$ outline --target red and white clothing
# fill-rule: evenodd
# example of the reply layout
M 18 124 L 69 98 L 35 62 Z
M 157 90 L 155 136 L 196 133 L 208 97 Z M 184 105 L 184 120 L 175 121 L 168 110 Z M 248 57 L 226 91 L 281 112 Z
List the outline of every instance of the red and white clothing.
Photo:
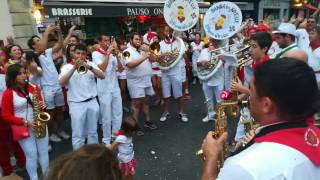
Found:
M 95 79 L 95 75 L 89 70 L 84 74 L 79 74 L 76 69 L 66 85 L 67 89 L 68 87 L 67 97 L 68 95 L 69 112 L 71 119 L 72 137 L 72 141 L 73 149 L 77 149 L 81 147 L 84 143 L 84 135 L 87 134 L 87 144 L 98 144 L 97 125 L 99 115 L 99 106 L 97 100 L 97 85 Z M 62 66 L 61 71 L 59 78 L 63 77 L 72 70 L 74 66 L 74 62 Z M 87 61 L 88 64 L 97 69 L 94 63 Z M 86 129 L 87 133 L 85 131 Z
M 197 44 L 194 40 L 194 42 L 191 42 L 190 46 L 192 47 L 192 66 L 194 74 L 195 75 L 196 75 L 197 69 L 197 63 L 198 57 L 199 57 L 201 52 L 204 47 L 204 43 L 201 41 L 198 43 Z
M 122 110 L 122 99 L 117 77 L 117 67 L 118 63 L 117 59 L 114 55 L 110 54 L 109 56 L 108 65 L 104 72 L 105 75 L 105 79 L 97 79 L 97 88 L 100 106 L 100 113 L 102 120 L 102 124 L 103 136 L 102 140 L 104 144 L 110 144 L 111 140 L 112 132 L 118 131 L 121 127 L 123 111 Z M 102 64 L 105 60 L 106 52 L 101 48 L 92 53 L 92 58 L 93 62 L 97 65 Z
M 163 97 L 168 99 L 171 95 L 171 86 L 174 98 L 180 98 L 182 95 L 182 83 L 185 78 L 186 74 L 185 73 L 185 61 L 183 57 L 179 59 L 177 64 L 168 70 L 162 70 L 162 77 L 161 81 L 162 85 L 162 89 Z M 180 42 L 174 38 L 172 39 L 174 40 L 170 41 L 164 40 L 160 42 L 160 53 L 163 53 L 170 52 L 178 47 L 179 51 L 182 45 L 182 51 L 186 51 L 186 48 L 183 42 L 181 45 Z
M 143 42 L 148 45 L 149 45 L 154 41 L 154 37 L 155 37 L 157 33 L 155 32 L 147 32 L 143 37 Z
M 219 174 L 217 179 L 222 180 L 226 179 L 253 180 L 275 179 L 298 180 L 302 179 L 315 180 L 319 179 L 320 173 L 320 161 L 319 157 L 320 151 L 320 130 L 312 125 L 308 125 L 304 122 L 290 123 L 284 123 L 271 125 L 262 127 L 256 130 L 256 136 L 244 148 L 239 150 L 238 154 L 227 158 L 224 165 Z
M 36 138 L 34 131 L 30 128 L 25 129 L 29 134 L 29 136 L 25 138 L 18 141 L 24 152 L 26 157 L 26 165 L 27 171 L 31 180 L 37 180 L 38 178 L 37 172 L 37 168 L 38 160 L 40 164 L 42 172 L 43 174 L 47 170 L 49 162 L 48 149 L 48 132 L 44 138 Z M 26 96 L 21 92 L 10 89 L 6 89 L 3 94 L 2 101 L 2 111 L 3 119 L 9 123 L 12 124 L 23 126 L 23 120 L 33 121 L 33 109 L 31 104 L 27 102 Z M 36 89 L 37 91 L 40 102 L 42 98 L 39 87 L 28 85 L 27 90 L 31 100 Z M 15 138 L 15 133 L 17 133 L 13 128 L 13 135 Z

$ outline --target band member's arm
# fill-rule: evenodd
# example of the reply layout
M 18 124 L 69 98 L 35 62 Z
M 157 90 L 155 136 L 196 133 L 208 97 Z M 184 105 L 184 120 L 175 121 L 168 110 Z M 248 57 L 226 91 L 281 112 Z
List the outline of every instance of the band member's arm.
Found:
M 97 77 L 101 79 L 104 79 L 105 77 L 104 73 L 100 70 L 99 69 L 87 64 L 88 67 L 87 68 Z
M 218 139 L 214 139 L 212 135 L 212 132 L 209 132 L 203 142 L 202 147 L 204 154 L 204 155 L 206 158 L 204 165 L 203 171 L 202 173 L 201 180 L 212 180 L 216 179 L 218 174 L 218 170 L 217 163 L 219 154 L 222 152 L 224 143 L 227 141 L 227 134 L 226 132 L 221 135 Z
M 66 85 L 72 76 L 75 71 L 76 71 L 77 67 L 77 65 L 74 65 L 66 74 L 62 75 L 59 79 L 59 83 L 62 87 L 65 86 L 66 86 Z M 63 72 L 63 68 L 65 67 L 62 67 L 61 70 L 62 74 Z
M 119 142 L 114 141 L 111 145 L 111 150 L 115 151 L 117 148 L 119 144 Z
M 8 89 L 4 91 L 2 98 L 2 118 L 6 121 L 11 124 L 22 125 L 23 125 L 26 123 L 24 118 L 18 117 L 15 116 L 14 113 L 13 93 L 13 91 L 9 89 Z
M 117 70 L 118 72 L 122 72 L 125 68 L 123 66 L 121 62 L 121 60 L 119 56 L 115 57 L 117 58 Z
M 232 81 L 231 84 L 231 89 L 237 91 L 238 91 L 247 95 L 250 95 L 250 91 L 247 87 L 243 86 L 243 85 L 239 79 L 237 80 L 239 81 Z
M 138 66 L 147 59 L 149 58 L 150 54 L 148 51 L 147 53 L 146 53 L 141 57 L 137 59 L 135 59 L 127 63 L 127 67 L 130 68 L 134 68 Z
M 63 44 L 63 39 L 61 29 L 59 29 L 57 30 L 58 38 L 58 42 L 52 47 L 53 53 L 57 52 L 62 48 Z
M 50 26 L 48 26 L 45 31 L 39 43 L 39 46 L 35 47 L 35 53 L 39 55 L 45 51 L 47 47 L 48 39 L 49 34 L 52 34 L 56 29 L 56 27 Z
M 76 27 L 74 24 L 69 30 L 68 34 L 64 40 L 63 43 L 63 47 L 66 47 L 67 46 L 72 35 Z
M 106 52 L 106 55 L 102 63 L 96 63 L 99 69 L 104 72 L 106 69 L 109 63 L 110 53 L 111 55 L 112 50 L 114 50 L 114 47 L 112 46 L 110 46 Z M 93 58 L 92 56 L 94 62 L 97 62 L 99 57 L 95 57 L 96 55 L 97 54 L 93 54 Z
M 42 76 L 43 70 L 42 72 L 42 68 L 41 68 L 38 66 L 37 66 L 36 62 L 32 61 L 31 63 L 30 61 L 29 68 L 30 72 L 34 75 L 38 76 Z

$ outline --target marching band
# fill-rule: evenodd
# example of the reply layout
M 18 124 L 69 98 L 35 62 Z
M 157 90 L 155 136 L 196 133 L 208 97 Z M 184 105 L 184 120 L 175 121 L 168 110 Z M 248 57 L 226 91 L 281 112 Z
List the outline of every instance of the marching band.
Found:
M 122 39 L 113 39 L 107 34 L 100 34 L 92 52 L 72 34 L 75 27 L 71 28 L 67 37 L 63 41 L 61 29 L 51 26 L 47 27 L 42 37 L 32 36 L 27 43 L 32 52 L 24 53 L 19 45 L 13 45 L 8 48 L 8 57 L 0 50 L 1 56 L 0 87 L 2 102 L 1 111 L 0 134 L 5 134 L 6 139 L 17 142 L 14 149 L 19 165 L 24 166 L 24 158 L 20 151 L 25 153 L 25 165 L 31 180 L 38 180 L 37 162 L 40 162 L 42 173 L 45 174 L 49 164 L 48 152 L 50 148 L 49 141 L 58 142 L 71 137 L 63 130 L 64 109 L 68 109 L 71 121 L 72 146 L 75 151 L 85 144 L 98 144 L 98 124 L 102 123 L 102 144 L 111 149 L 113 142 L 122 143 L 117 136 L 127 139 L 123 133 L 123 111 L 125 107 L 127 88 L 130 96 L 132 117 L 127 121 L 137 121 L 131 132 L 137 131 L 137 135 L 144 135 L 144 129 L 155 130 L 158 128 L 152 120 L 158 118 L 162 123 L 170 119 L 170 96 L 178 101 L 178 112 L 177 119 L 185 123 L 190 121 L 184 109 L 184 97 L 187 92 L 183 82 L 188 81 L 186 69 L 189 63 L 187 43 L 178 33 L 192 28 L 198 20 L 199 9 L 195 0 L 189 1 L 167 1 L 165 7 L 165 19 L 167 23 L 164 28 L 162 41 L 154 25 L 143 37 L 135 31 L 127 42 Z M 194 36 L 194 42 L 190 43 L 192 71 L 195 78 L 199 79 L 204 94 L 207 113 L 201 122 L 215 122 L 215 126 L 203 142 L 201 156 L 204 161 L 203 180 L 215 179 L 307 179 L 301 175 L 307 173 L 310 180 L 320 178 L 320 130 L 314 126 L 316 116 L 319 111 L 319 73 L 314 73 L 320 70 L 320 30 L 317 25 L 310 29 L 304 29 L 290 22 L 282 22 L 275 32 L 264 23 L 258 26 L 250 25 L 250 19 L 242 23 L 241 10 L 233 3 L 224 1 L 214 4 L 205 15 L 203 25 L 208 43 L 201 42 L 201 34 L 197 32 Z M 35 135 L 40 126 L 37 122 L 37 117 L 32 116 L 35 110 L 35 103 L 32 99 L 37 92 L 35 89 L 39 90 L 39 99 L 44 111 L 49 112 L 48 131 L 39 139 Z M 224 148 L 230 144 L 225 137 L 228 126 L 227 119 L 236 119 L 238 124 L 234 148 Z M 150 97 L 156 95 L 156 105 L 163 104 L 163 111 L 161 117 L 150 117 Z M 12 170 L 8 164 L 9 153 L 3 149 L 0 154 L 0 163 L 5 175 L 11 174 Z M 120 148 L 125 151 L 126 145 L 130 151 L 130 162 L 135 162 L 131 134 L 129 138 L 130 142 Z M 61 68 L 57 70 L 54 61 L 62 51 L 65 60 Z M 48 37 L 57 34 L 57 42 L 48 49 Z M 258 166 L 257 162 L 260 157 L 264 160 L 274 159 L 273 163 L 269 162 L 264 166 Z M 144 115 L 144 128 L 139 125 L 141 110 Z M 134 169 L 130 169 L 130 178 L 134 177 Z M 283 137 L 287 138 L 289 142 L 284 142 Z M 124 165 L 132 168 L 136 166 Z M 223 157 L 217 154 L 223 153 Z

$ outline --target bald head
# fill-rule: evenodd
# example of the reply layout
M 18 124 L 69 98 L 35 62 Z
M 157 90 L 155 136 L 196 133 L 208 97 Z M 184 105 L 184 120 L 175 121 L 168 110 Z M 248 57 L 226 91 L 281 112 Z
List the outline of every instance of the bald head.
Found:
M 294 50 L 289 51 L 285 53 L 283 57 L 291 58 L 295 58 L 299 60 L 303 61 L 307 63 L 308 61 L 308 57 L 307 53 L 306 53 L 302 50 L 298 49 L 294 49 Z

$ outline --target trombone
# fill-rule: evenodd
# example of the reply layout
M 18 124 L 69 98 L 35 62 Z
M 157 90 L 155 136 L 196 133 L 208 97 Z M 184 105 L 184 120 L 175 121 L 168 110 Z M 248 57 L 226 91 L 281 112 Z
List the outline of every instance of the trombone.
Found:
M 158 42 L 154 42 L 152 43 L 148 46 L 149 45 L 141 45 L 139 49 L 140 50 L 141 50 L 147 53 L 148 52 L 150 52 L 152 57 L 157 57 L 159 55 L 160 49 L 160 44 Z M 128 59 L 130 56 L 130 52 L 126 51 L 125 50 L 122 54 L 122 55 L 126 61 L 127 59 L 128 61 Z

